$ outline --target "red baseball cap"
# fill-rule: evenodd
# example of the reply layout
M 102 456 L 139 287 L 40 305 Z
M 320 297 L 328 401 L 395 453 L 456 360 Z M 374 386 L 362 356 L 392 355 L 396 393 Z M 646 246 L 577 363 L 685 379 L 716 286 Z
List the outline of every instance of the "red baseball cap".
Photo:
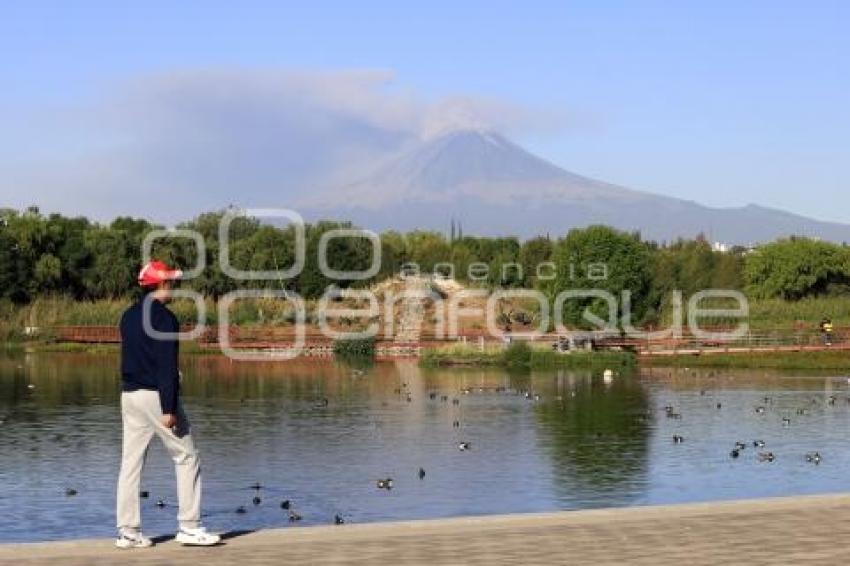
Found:
M 160 261 L 154 260 L 145 264 L 140 271 L 138 277 L 138 283 L 142 286 L 149 286 L 156 285 L 164 281 L 179 279 L 183 276 L 182 270 L 172 270 L 164 263 Z

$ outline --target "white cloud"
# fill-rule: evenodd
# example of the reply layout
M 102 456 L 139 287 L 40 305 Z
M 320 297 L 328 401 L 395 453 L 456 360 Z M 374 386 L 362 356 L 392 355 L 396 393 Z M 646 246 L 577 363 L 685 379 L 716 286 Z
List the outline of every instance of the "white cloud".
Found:
M 287 206 L 318 188 L 351 181 L 417 140 L 452 128 L 475 127 L 509 132 L 530 128 L 547 128 L 558 120 L 502 101 L 462 95 L 431 101 L 397 85 L 393 73 L 387 70 L 315 71 L 252 69 L 179 70 L 133 78 L 73 109 L 41 117 L 40 127 L 27 143 L 0 158 L 0 165 L 6 173 L 0 181 L 0 205 L 24 206 L 38 203 L 42 208 L 106 219 L 119 214 L 142 215 L 169 222 L 231 204 L 251 206 Z

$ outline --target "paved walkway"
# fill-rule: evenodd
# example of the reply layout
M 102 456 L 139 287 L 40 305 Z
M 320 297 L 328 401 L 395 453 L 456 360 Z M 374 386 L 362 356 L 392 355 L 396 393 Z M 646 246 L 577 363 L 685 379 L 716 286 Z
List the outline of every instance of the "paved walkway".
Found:
M 420 564 L 435 565 L 564 564 L 634 564 L 657 565 L 748 564 L 847 564 L 850 560 L 850 494 L 732 502 L 458 519 L 318 527 L 297 527 L 243 534 L 233 533 L 217 548 L 183 548 L 168 540 L 151 549 L 121 551 L 111 547 L 111 541 L 78 541 L 0 546 L 0 564 L 199 564 L 203 566 L 269 564 Z

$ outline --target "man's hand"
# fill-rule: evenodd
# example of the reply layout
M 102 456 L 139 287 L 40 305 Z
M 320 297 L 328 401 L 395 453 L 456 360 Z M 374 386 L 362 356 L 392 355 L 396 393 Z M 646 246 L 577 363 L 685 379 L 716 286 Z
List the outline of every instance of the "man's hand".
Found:
M 161 422 L 164 427 L 170 429 L 177 425 L 177 417 L 173 414 L 164 414 L 161 418 Z

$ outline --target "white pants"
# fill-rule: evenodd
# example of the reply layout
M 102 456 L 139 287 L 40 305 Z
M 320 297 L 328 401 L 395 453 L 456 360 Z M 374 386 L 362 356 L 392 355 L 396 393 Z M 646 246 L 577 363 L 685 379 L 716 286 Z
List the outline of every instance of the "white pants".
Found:
M 140 526 L 140 486 L 141 474 L 149 445 L 155 435 L 160 438 L 175 464 L 179 507 L 178 519 L 180 527 L 193 528 L 200 526 L 201 482 L 199 457 L 191 436 L 189 422 L 182 408 L 178 406 L 177 417 L 178 423 L 174 431 L 161 425 L 162 413 L 158 391 L 138 390 L 121 394 L 121 402 L 123 429 L 123 440 L 122 459 L 117 492 L 117 525 L 119 529 L 139 530 Z

